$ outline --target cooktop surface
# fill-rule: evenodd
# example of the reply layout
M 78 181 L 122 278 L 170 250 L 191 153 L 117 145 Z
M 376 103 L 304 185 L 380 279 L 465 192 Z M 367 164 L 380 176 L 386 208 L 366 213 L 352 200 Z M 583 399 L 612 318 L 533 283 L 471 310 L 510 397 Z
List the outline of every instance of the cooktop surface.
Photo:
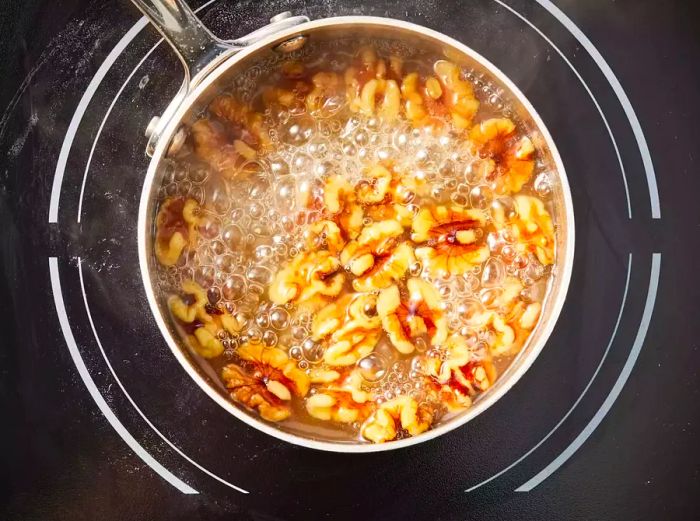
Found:
M 374 2 L 320 1 L 191 1 L 206 24 L 223 39 L 243 36 L 285 10 L 315 19 L 348 14 L 393 17 L 427 26 L 460 40 L 499 67 L 527 95 L 554 138 L 568 175 L 574 204 L 576 244 L 572 279 L 563 311 L 542 353 L 516 386 L 488 410 L 460 428 L 431 441 L 395 451 L 367 454 L 338 454 L 296 447 L 262 433 L 226 413 L 192 382 L 162 339 L 148 305 L 138 267 L 136 217 L 147 164 L 144 129 L 176 93 L 183 77 L 176 57 L 129 1 L 12 1 L 0 7 L 2 65 L 0 139 L 0 297 L 0 366 L 2 518 L 22 520 L 165 519 L 310 520 L 323 519 L 695 519 L 700 517 L 699 370 L 700 217 L 697 137 L 700 133 L 700 10 L 693 2 L 503 0 Z

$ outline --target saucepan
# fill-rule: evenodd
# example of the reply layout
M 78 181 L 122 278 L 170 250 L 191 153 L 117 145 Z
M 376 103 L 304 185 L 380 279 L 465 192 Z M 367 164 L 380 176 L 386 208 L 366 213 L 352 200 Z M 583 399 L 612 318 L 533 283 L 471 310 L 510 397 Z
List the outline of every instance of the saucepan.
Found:
M 571 197 L 564 167 L 553 140 L 534 108 L 511 80 L 495 66 L 466 45 L 434 30 L 400 20 L 365 16 L 348 16 L 313 20 L 286 12 L 272 17 L 269 24 L 235 40 L 223 41 L 212 34 L 182 0 L 132 0 L 173 48 L 183 65 L 184 80 L 178 93 L 160 117 L 154 117 L 146 130 L 147 141 L 146 152 L 151 159 L 144 181 L 138 217 L 138 245 L 140 268 L 148 301 L 156 322 L 172 353 L 195 383 L 213 400 L 237 419 L 272 436 L 290 443 L 314 449 L 342 452 L 367 452 L 395 449 L 427 441 L 462 426 L 486 410 L 510 390 L 534 362 L 550 336 L 564 303 L 572 269 L 574 246 L 574 221 Z M 161 182 L 168 169 L 169 158 L 176 155 L 188 138 L 188 125 L 226 85 L 231 85 L 248 70 L 305 52 L 305 48 L 316 43 L 356 37 L 389 39 L 411 49 L 425 49 L 434 55 L 444 56 L 474 76 L 487 78 L 492 88 L 508 101 L 513 115 L 534 139 L 538 152 L 538 169 L 552 173 L 551 194 L 551 211 L 556 233 L 556 258 L 548 284 L 548 297 L 543 304 L 539 321 L 524 346 L 490 389 L 478 397 L 470 408 L 441 420 L 429 430 L 417 435 L 385 443 L 374 444 L 356 440 L 344 440 L 325 435 L 324 431 L 300 432 L 281 423 L 271 423 L 232 400 L 215 375 L 209 374 L 183 344 L 165 301 L 156 290 L 154 250 L 155 226 Z

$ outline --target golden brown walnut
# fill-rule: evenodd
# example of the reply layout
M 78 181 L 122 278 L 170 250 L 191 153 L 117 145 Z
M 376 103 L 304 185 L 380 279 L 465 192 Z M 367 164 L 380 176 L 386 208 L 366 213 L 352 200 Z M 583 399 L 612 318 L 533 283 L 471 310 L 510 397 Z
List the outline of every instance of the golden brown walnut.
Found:
M 520 350 L 534 328 L 541 312 L 541 304 L 537 302 L 525 303 L 520 296 L 523 287 L 519 280 L 513 277 L 508 277 L 504 283 L 502 292 L 491 301 L 487 303 L 488 308 L 483 310 L 475 310 L 473 314 L 467 318 L 471 326 L 490 333 L 489 347 L 492 356 L 500 356 L 514 354 Z
M 360 292 L 365 292 L 374 291 L 386 288 L 403 278 L 411 264 L 415 262 L 415 258 L 413 248 L 411 244 L 406 241 L 400 244 L 388 254 L 374 258 L 374 263 L 372 267 L 361 276 L 356 278 L 351 282 L 354 290 Z
M 515 125 L 509 118 L 492 118 L 483 121 L 471 128 L 469 135 L 471 141 L 476 144 L 482 155 L 495 160 L 494 167 L 483 178 L 492 183 L 497 193 L 509 194 L 519 192 L 532 176 L 535 166 L 533 157 L 535 150 L 531 140 L 527 137 L 515 140 Z
M 269 288 L 269 298 L 274 303 L 280 305 L 292 302 L 299 305 L 303 304 L 312 310 L 319 308 L 331 298 L 339 295 L 343 288 L 345 277 L 342 272 L 340 262 L 327 250 L 301 252 L 293 258 L 286 267 L 277 272 Z
M 493 384 L 497 377 L 496 369 L 490 358 L 482 359 L 477 359 L 468 346 L 466 339 L 460 335 L 454 334 L 449 337 L 444 346 L 444 358 L 428 357 L 422 364 L 425 372 L 432 380 L 431 387 L 438 395 L 439 401 L 445 405 L 450 412 L 471 406 L 472 399 L 477 393 L 487 391 Z
M 323 198 L 326 211 L 332 215 L 347 238 L 352 239 L 356 238 L 359 234 L 362 228 L 363 217 L 364 217 L 362 208 L 356 201 L 353 187 L 343 176 L 337 175 L 332 175 L 325 182 L 323 190 Z
M 222 371 L 222 377 L 233 399 L 251 409 L 257 410 L 263 419 L 275 422 L 287 419 L 291 414 L 290 402 L 292 395 L 302 397 L 308 393 L 310 383 L 308 376 L 291 361 L 283 350 L 262 345 L 246 343 L 237 350 L 238 357 L 245 362 L 246 369 L 235 364 L 227 364 Z
M 469 127 L 479 108 L 479 103 L 474 94 L 473 86 L 469 81 L 462 79 L 460 69 L 455 63 L 444 60 L 440 60 L 434 64 L 434 71 L 440 83 L 442 94 L 436 101 L 441 101 L 449 112 L 454 127 L 458 129 L 465 129 Z M 433 98 L 427 96 L 428 100 Z
M 312 224 L 305 233 L 306 243 L 307 250 L 322 249 L 327 249 L 332 255 L 336 255 L 340 253 L 345 245 L 345 241 L 342 232 L 336 223 L 330 220 L 321 220 Z
M 368 293 L 347 294 L 322 308 L 316 315 L 312 323 L 312 339 L 319 341 L 323 340 L 326 346 L 324 354 L 324 361 L 330 366 L 345 366 L 352 365 L 372 352 L 381 334 L 380 320 L 376 313 L 376 296 Z
M 433 412 L 431 408 L 424 404 L 419 405 L 415 399 L 409 396 L 402 395 L 379 405 L 377 409 L 362 425 L 361 433 L 364 438 L 375 443 L 381 443 L 395 439 L 398 433 L 399 427 L 407 431 L 409 435 L 415 436 L 429 429 L 433 420 Z
M 505 217 L 494 213 L 494 224 L 497 229 L 508 229 L 514 238 L 517 249 L 523 253 L 529 252 L 535 255 L 542 265 L 550 265 L 554 263 L 555 249 L 554 226 L 550 215 L 542 201 L 535 197 L 521 194 L 513 197 L 517 211 L 517 216 L 511 223 L 507 222 Z
M 326 382 L 317 388 L 315 393 L 307 398 L 305 405 L 308 412 L 314 418 L 341 423 L 351 423 L 364 420 L 368 415 L 371 409 L 372 394 L 361 389 L 362 379 L 360 372 L 356 369 L 346 373 L 342 376 L 336 372 L 337 377 L 330 382 Z
M 156 219 L 156 235 L 154 249 L 157 260 L 164 266 L 171 266 L 175 265 L 186 248 L 193 245 L 196 241 L 199 218 L 198 214 L 200 209 L 199 205 L 194 199 L 176 198 L 168 198 L 160 206 Z
M 347 243 L 340 256 L 341 263 L 356 276 L 360 276 L 372 269 L 376 262 L 385 256 L 389 256 L 399 237 L 403 234 L 403 226 L 396 220 L 387 220 L 373 223 L 363 228 L 357 239 Z
M 328 111 L 327 106 L 329 99 L 340 95 L 343 90 L 343 82 L 341 77 L 337 73 L 331 72 L 318 72 L 312 76 L 311 80 L 314 88 L 307 94 L 305 100 L 306 108 L 309 113 L 319 117 L 329 116 L 328 112 L 332 113 L 334 111 Z
M 413 222 L 412 240 L 427 245 L 416 248 L 415 254 L 423 263 L 428 272 L 439 276 L 447 274 L 452 275 L 462 275 L 488 259 L 489 250 L 483 239 L 484 235 L 483 228 L 485 224 L 485 218 L 482 211 L 474 209 L 465 209 L 458 206 L 437 206 L 430 208 L 424 208 L 419 211 Z
M 382 325 L 392 343 L 398 351 L 404 354 L 410 354 L 416 348 L 410 340 L 423 335 L 429 336 L 431 345 L 440 345 L 446 340 L 448 332 L 447 320 L 440 308 L 439 296 L 435 288 L 427 282 L 418 278 L 411 278 L 406 282 L 408 293 L 407 298 L 402 299 L 398 286 L 393 285 L 381 291 L 377 301 L 377 312 L 382 321 Z
M 250 106 L 240 103 L 232 95 L 224 94 L 215 98 L 209 105 L 208 111 L 227 124 L 235 139 L 239 140 L 258 150 L 269 145 L 269 140 L 266 129 L 263 122 L 263 115 L 253 110 Z
M 220 308 L 209 304 L 206 291 L 194 281 L 188 280 L 182 282 L 182 295 L 172 295 L 167 302 L 172 314 L 186 331 L 188 343 L 194 351 L 205 358 L 213 358 L 222 354 L 224 350 L 223 344 L 219 339 L 219 334 L 223 331 L 233 335 L 239 332 L 241 327 L 236 318 Z
M 254 171 L 254 160 L 257 156 L 257 150 L 241 139 L 230 141 L 223 127 L 207 118 L 201 118 L 192 124 L 191 133 L 195 154 L 202 160 L 208 163 L 212 169 L 227 178 L 232 179 L 241 174 L 248 174 Z
M 345 72 L 344 77 L 346 96 L 351 110 L 369 116 L 377 116 L 383 120 L 389 122 L 393 121 L 399 116 L 401 107 L 401 92 L 397 81 L 401 67 L 400 59 L 396 57 L 390 58 L 390 64 L 388 68 L 385 61 L 378 58 L 375 51 L 369 47 L 359 50 L 357 66 L 349 67 Z

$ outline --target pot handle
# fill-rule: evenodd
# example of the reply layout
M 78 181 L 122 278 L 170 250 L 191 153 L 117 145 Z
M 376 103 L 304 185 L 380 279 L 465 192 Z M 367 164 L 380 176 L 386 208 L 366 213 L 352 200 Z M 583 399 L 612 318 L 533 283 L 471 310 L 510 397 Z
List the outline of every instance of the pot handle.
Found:
M 168 123 L 186 97 L 220 62 L 249 45 L 277 32 L 310 21 L 307 16 L 292 16 L 292 12 L 285 12 L 272 17 L 269 24 L 235 40 L 224 41 L 212 34 L 183 0 L 131 0 L 159 31 L 175 51 L 184 67 L 185 77 L 180 90 L 161 116 L 152 118 L 146 130 L 147 141 L 146 154 L 151 157 L 161 134 Z M 274 47 L 282 52 L 288 52 L 303 44 L 305 36 L 297 36 Z M 179 146 L 182 141 L 181 137 L 172 141 L 168 150 L 175 152 L 173 145 Z
M 175 51 L 184 66 L 187 86 L 191 89 L 204 76 L 204 72 L 217 62 L 243 47 L 222 41 L 211 33 L 183 0 L 131 0 L 159 31 Z

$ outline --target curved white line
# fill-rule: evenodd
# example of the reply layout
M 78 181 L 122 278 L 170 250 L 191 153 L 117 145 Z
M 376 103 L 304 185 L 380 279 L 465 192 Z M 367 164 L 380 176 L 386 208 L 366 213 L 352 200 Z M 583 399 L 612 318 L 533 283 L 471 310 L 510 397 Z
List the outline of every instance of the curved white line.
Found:
M 500 0 L 493 0 L 497 3 L 512 13 L 528 25 L 535 31 L 556 51 L 569 67 L 576 76 L 590 97 L 598 111 L 606 128 L 613 145 L 617 158 L 621 172 L 625 191 L 628 213 L 628 218 L 632 219 L 632 212 L 628 184 L 625 170 L 618 147 L 618 146 L 608 122 L 597 100 L 588 86 L 581 76 L 561 50 L 555 45 L 553 41 L 549 38 L 538 28 L 526 18 L 518 12 Z
M 57 223 L 60 196 L 63 179 L 69 154 L 79 125 L 89 104 L 102 81 L 118 57 L 135 37 L 148 23 L 146 18 L 142 16 L 120 40 L 105 59 L 88 85 L 80 100 L 71 120 L 59 154 L 54 176 L 50 198 L 48 223 Z
M 153 431 L 181 456 L 204 473 L 223 484 L 244 494 L 248 494 L 248 491 L 230 483 L 211 472 L 193 460 L 189 457 L 158 430 L 137 405 L 127 391 L 110 363 L 97 333 L 95 325 L 93 321 L 88 303 L 86 294 L 82 269 L 82 259 L 78 256 L 78 267 L 81 290 L 86 311 L 93 334 L 98 346 L 107 366 L 118 385 L 133 407 Z
M 49 257 L 49 264 L 50 277 L 55 307 L 63 334 L 71 357 L 85 386 L 99 409 L 117 433 L 136 454 L 140 458 L 158 474 L 172 485 L 185 494 L 198 494 L 199 492 L 192 488 L 170 472 L 151 456 L 126 429 L 109 407 L 96 386 L 81 356 L 71 330 L 63 299 L 58 267 L 58 261 L 56 257 Z
M 126 79 L 116 94 L 107 110 L 95 135 L 85 168 L 80 193 L 77 214 L 77 222 L 80 223 L 81 219 L 83 200 L 88 173 L 96 146 L 105 124 L 112 110 L 121 94 L 129 82 L 144 62 L 160 44 L 164 39 L 160 39 L 146 54 L 139 62 Z
M 142 16 L 119 41 L 102 63 L 93 77 L 80 100 L 72 117 L 61 148 L 55 171 L 50 198 L 48 223 L 57 223 L 61 189 L 69 154 L 79 126 L 88 106 L 99 86 L 108 72 L 121 54 L 141 30 L 148 25 L 148 20 Z M 194 10 L 198 12 L 217 0 L 210 0 Z
M 597 412 L 583 430 L 574 440 L 558 457 L 532 478 L 518 488 L 515 492 L 529 492 L 547 478 L 566 462 L 584 443 L 603 420 L 618 397 L 630 375 L 643 346 L 653 313 L 658 288 L 661 260 L 661 253 L 653 253 L 652 260 L 649 287 L 644 309 L 639 328 L 630 353 L 622 370 L 609 394 Z
M 641 154 L 649 191 L 652 219 L 661 219 L 661 210 L 655 171 L 648 146 L 642 129 L 636 114 L 629 99 L 611 68 L 597 49 L 584 33 L 555 5 L 549 0 L 536 0 L 540 5 L 550 12 L 580 43 L 596 63 L 610 84 L 619 100 L 629 121 L 639 149 Z
M 570 408 L 557 424 L 535 445 L 519 458 L 502 470 L 483 481 L 467 489 L 465 492 L 471 492 L 477 489 L 502 475 L 517 465 L 543 444 L 564 422 L 571 414 L 583 398 L 593 383 L 607 357 L 617 333 L 626 302 L 629 286 L 632 262 L 632 253 L 629 254 L 626 280 L 625 286 L 617 319 L 606 348 L 594 372 L 589 381 L 579 396 Z

